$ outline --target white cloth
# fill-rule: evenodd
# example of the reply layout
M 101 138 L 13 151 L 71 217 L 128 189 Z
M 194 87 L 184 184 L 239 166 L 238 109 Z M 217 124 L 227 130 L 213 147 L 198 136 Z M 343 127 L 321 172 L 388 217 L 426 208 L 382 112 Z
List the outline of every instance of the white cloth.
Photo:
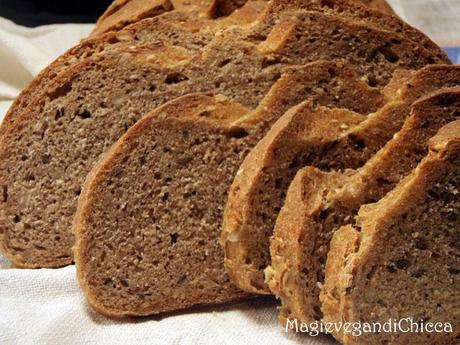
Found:
M 9 268 L 8 262 L 0 254 L 0 345 L 82 344 L 141 345 L 165 344 L 307 344 L 311 345 L 336 344 L 330 337 L 311 337 L 284 332 L 277 322 L 276 303 L 272 300 L 259 300 L 217 307 L 204 307 L 162 318 L 146 318 L 130 321 L 113 321 L 97 314 L 88 307 L 76 281 L 74 266 L 59 269 L 23 270 Z M 90 32 L 92 25 L 53 25 L 30 29 L 18 26 L 0 17 L 0 118 L 2 118 L 13 99 L 26 84 L 47 64 Z M 399 14 L 424 31 L 430 34 L 441 44 L 452 47 L 460 43 L 460 23 L 457 19 L 460 14 L 460 0 L 388 0 Z

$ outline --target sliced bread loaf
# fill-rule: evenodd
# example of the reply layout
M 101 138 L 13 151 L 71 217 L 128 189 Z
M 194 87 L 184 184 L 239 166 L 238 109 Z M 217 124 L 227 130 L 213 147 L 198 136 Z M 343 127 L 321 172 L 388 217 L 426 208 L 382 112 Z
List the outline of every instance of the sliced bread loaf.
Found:
M 305 91 L 300 95 L 297 88 L 284 88 L 291 77 L 285 76 L 274 87 L 256 110 L 243 116 L 244 108 L 232 104 L 229 111 L 220 111 L 221 103 L 228 107 L 228 102 L 200 95 L 185 96 L 166 105 L 143 118 L 122 137 L 89 176 L 78 206 L 74 228 L 77 240 L 75 258 L 80 282 L 91 304 L 98 310 L 109 315 L 143 315 L 175 310 L 197 304 L 230 300 L 245 295 L 230 280 L 224 268 L 222 251 L 218 242 L 222 214 L 229 187 L 241 161 L 275 119 L 294 102 L 301 98 L 311 97 L 315 102 L 325 98 L 323 92 Z M 363 116 L 350 111 L 332 112 L 325 108 L 319 108 L 305 123 L 305 131 L 316 138 L 328 130 L 334 133 L 341 130 L 341 126 L 329 127 L 329 123 L 333 120 L 348 126 L 362 121 Z M 335 67 L 325 62 L 293 71 L 292 77 L 298 79 L 298 73 L 306 73 L 314 85 L 317 79 L 306 71 L 324 73 Z M 314 108 L 310 100 L 297 106 L 306 109 Z M 343 101 L 358 104 L 360 94 Z M 338 90 L 336 86 L 329 89 L 331 95 Z M 190 107 L 193 111 L 181 110 L 184 106 Z M 349 79 L 343 79 L 343 83 L 350 83 Z M 366 87 L 356 82 L 358 87 Z
M 376 152 L 400 129 L 410 112 L 411 104 L 418 98 L 439 88 L 460 85 L 460 66 L 442 65 L 434 65 L 410 74 L 410 78 L 401 79 L 398 74 L 392 84 L 392 96 L 386 89 L 387 99 L 393 100 L 374 114 L 370 115 L 365 121 L 337 137 L 326 137 L 321 140 L 305 141 L 302 124 L 310 114 L 301 112 L 279 121 L 255 147 L 244 160 L 230 190 L 223 221 L 222 242 L 225 252 L 225 264 L 234 282 L 243 290 L 254 293 L 269 293 L 268 287 L 265 283 L 264 270 L 270 263 L 269 240 L 272 234 L 276 218 L 284 202 L 287 189 L 292 179 L 300 168 L 310 165 L 327 171 L 347 168 L 356 169 L 363 165 Z M 339 100 L 348 96 L 337 95 Z
M 458 119 L 460 106 L 460 87 L 440 90 L 415 102 L 412 106 L 411 114 L 398 134 L 391 140 L 361 168 L 343 173 L 333 172 L 328 174 L 310 166 L 300 170 L 289 187 L 285 203 L 277 219 L 270 249 L 271 255 L 271 265 L 267 270 L 270 289 L 281 298 L 282 304 L 280 319 L 284 321 L 290 318 L 295 318 L 307 322 L 321 318 L 322 314 L 320 307 L 319 296 L 324 280 L 324 268 L 331 238 L 335 231 L 342 225 L 353 223 L 354 216 L 361 205 L 379 200 L 410 172 L 427 153 L 427 142 L 443 125 Z
M 310 17 L 307 13 L 304 21 L 294 18 L 296 30 L 289 30 L 278 36 L 285 22 L 278 22 L 273 28 L 273 32 L 258 48 L 249 42 L 238 40 L 234 32 L 218 35 L 201 50 L 174 46 L 124 46 L 110 54 L 104 54 L 85 59 L 60 74 L 52 83 L 5 132 L 0 150 L 0 182 L 6 196 L 0 210 L 0 223 L 4 249 L 15 265 L 32 267 L 65 265 L 71 262 L 71 246 L 73 241 L 70 226 L 82 180 L 100 154 L 145 113 L 166 101 L 193 91 L 211 91 L 225 95 L 249 108 L 255 107 L 273 84 L 278 80 L 284 68 L 290 64 L 301 64 L 333 56 L 351 61 L 361 74 L 379 75 L 376 84 L 383 85 L 397 67 L 415 68 L 422 67 L 434 59 L 431 53 L 418 49 L 416 44 L 390 32 L 378 30 L 333 16 L 316 12 Z M 350 49 L 348 38 L 350 34 L 371 47 L 380 46 L 384 40 L 396 39 L 398 43 L 395 49 L 399 55 L 397 61 L 386 59 L 380 54 L 370 57 L 363 55 L 362 46 Z M 321 35 L 321 43 L 304 45 L 304 38 Z M 63 142 L 67 145 L 63 152 Z
M 333 335 L 344 345 L 417 344 L 457 344 L 460 336 L 460 253 L 458 242 L 460 235 L 460 121 L 455 121 L 442 128 L 438 134 L 430 140 L 430 152 L 409 177 L 404 180 L 390 193 L 378 203 L 362 206 L 356 224 L 341 228 L 333 235 L 327 260 L 325 281 L 321 296 L 325 322 L 362 322 L 382 324 L 391 320 L 402 321 L 400 329 L 396 333 L 372 332 L 355 337 L 342 331 Z M 439 332 L 426 331 L 423 324 L 440 322 Z M 411 321 L 418 325 L 418 331 L 411 325 Z

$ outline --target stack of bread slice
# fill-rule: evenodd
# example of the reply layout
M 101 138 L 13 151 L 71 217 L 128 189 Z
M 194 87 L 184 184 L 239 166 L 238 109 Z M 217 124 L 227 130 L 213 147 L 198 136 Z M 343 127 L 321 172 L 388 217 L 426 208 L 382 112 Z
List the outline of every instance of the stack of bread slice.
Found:
M 2 192 L 0 215 L 0 247 L 14 265 L 21 267 L 57 267 L 76 262 L 79 281 L 91 305 L 104 314 L 116 316 L 157 314 L 201 304 L 219 303 L 270 292 L 282 297 L 281 319 L 294 318 L 307 322 L 324 317 L 331 319 L 348 317 L 343 308 L 358 309 L 362 319 L 373 313 L 349 297 L 342 278 L 341 247 L 334 248 L 335 234 L 356 233 L 356 229 L 338 230 L 340 226 L 356 226 L 355 217 L 361 205 L 378 200 L 395 187 L 427 154 L 428 141 L 441 127 L 457 118 L 460 71 L 428 37 L 390 14 L 377 11 L 356 0 L 186 1 L 156 1 L 118 0 L 102 16 L 92 36 L 56 60 L 27 87 L 9 110 L 0 131 L 0 181 Z M 451 144 L 456 125 L 438 137 Z M 336 335 L 346 343 L 352 343 L 343 334 Z M 452 292 L 441 303 L 450 303 Z M 448 267 L 457 267 L 453 257 Z M 326 263 L 329 250 L 333 257 Z

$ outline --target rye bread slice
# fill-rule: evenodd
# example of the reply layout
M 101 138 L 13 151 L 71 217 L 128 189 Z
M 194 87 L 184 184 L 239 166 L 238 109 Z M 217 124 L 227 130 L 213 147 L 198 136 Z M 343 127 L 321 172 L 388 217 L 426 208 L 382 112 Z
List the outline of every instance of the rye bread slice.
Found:
M 322 308 L 326 322 L 385 322 L 390 319 L 411 318 L 415 323 L 442 322 L 441 333 L 366 333 L 359 337 L 339 332 L 333 335 L 343 344 L 366 345 L 389 344 L 457 344 L 460 334 L 460 253 L 458 242 L 460 232 L 460 120 L 444 126 L 430 141 L 430 150 L 428 155 L 409 176 L 379 202 L 361 207 L 355 224 L 342 227 L 333 236 L 328 254 L 324 287 L 321 294 Z M 452 334 L 444 327 L 445 323 L 450 323 Z
M 294 318 L 307 322 L 321 318 L 322 314 L 320 307 L 319 295 L 324 281 L 324 268 L 329 247 L 329 242 L 336 230 L 343 225 L 352 224 L 360 205 L 377 201 L 398 184 L 417 164 L 427 153 L 427 141 L 444 125 L 459 118 L 460 105 L 460 87 L 440 90 L 422 98 L 413 104 L 411 114 L 400 131 L 375 155 L 360 169 L 343 172 L 324 172 L 312 167 L 307 167 L 299 171 L 289 187 L 284 205 L 276 221 L 274 233 L 270 248 L 271 264 L 267 270 L 270 290 L 281 298 L 282 304 L 280 319 L 283 321 Z
M 445 52 L 436 45 L 432 40 L 419 30 L 414 28 L 396 16 L 386 14 L 365 5 L 360 1 L 350 0 L 271 0 L 268 5 L 263 15 L 264 16 L 273 18 L 275 13 L 283 13 L 295 11 L 302 9 L 308 11 L 317 11 L 325 13 L 340 15 L 341 17 L 360 22 L 373 27 L 397 33 L 410 40 L 417 43 L 435 55 L 439 63 L 451 63 Z M 271 29 L 269 22 L 266 20 L 255 29 L 252 35 L 256 38 L 266 36 Z M 385 47 L 389 47 L 388 42 L 382 42 L 381 49 L 385 50 Z
M 75 256 L 79 279 L 91 304 L 102 313 L 115 316 L 154 314 L 184 308 L 195 304 L 212 303 L 230 300 L 246 295 L 231 282 L 224 268 L 223 255 L 218 241 L 223 210 L 229 186 L 243 158 L 269 127 L 291 104 L 308 97 L 316 101 L 324 99 L 324 91 L 305 91 L 300 95 L 297 88 L 287 90 L 284 86 L 302 73 L 311 78 L 310 86 L 315 85 L 317 80 L 312 73 L 324 74 L 335 67 L 332 63 L 322 62 L 294 71 L 292 75 L 283 77 L 272 89 L 256 110 L 245 114 L 242 106 L 231 104 L 230 111 L 219 111 L 220 106 L 230 103 L 202 95 L 185 96 L 170 103 L 143 118 L 125 134 L 92 172 L 86 183 L 76 214 L 74 229 L 77 241 Z M 317 130 L 334 120 L 350 126 L 363 120 L 363 116 L 347 110 L 331 113 L 326 108 L 305 122 L 306 132 L 318 137 Z M 356 95 L 342 101 L 357 104 L 361 98 Z M 343 85 L 329 89 L 331 99 L 338 88 L 346 90 Z M 301 103 L 298 107 L 312 107 L 312 100 Z M 192 115 L 182 109 L 184 105 L 192 108 Z M 357 86 L 366 89 L 365 85 L 354 79 Z M 340 127 L 332 127 L 331 132 L 341 131 Z M 349 79 L 338 78 L 344 83 L 350 83 Z
M 326 171 L 359 168 L 390 140 L 395 132 L 400 130 L 406 118 L 409 114 L 412 103 L 420 97 L 443 87 L 460 86 L 460 66 L 444 65 L 432 65 L 416 72 L 396 74 L 395 79 L 385 91 L 387 100 L 392 101 L 363 122 L 338 137 L 316 138 L 312 141 L 305 141 L 302 124 L 309 113 L 301 112 L 281 119 L 254 148 L 244 160 L 230 190 L 224 216 L 222 231 L 222 242 L 225 253 L 225 263 L 230 275 L 237 286 L 248 292 L 266 294 L 270 292 L 265 282 L 264 270 L 270 263 L 270 240 L 278 213 L 283 205 L 288 186 L 299 169 L 310 165 Z M 339 99 L 346 96 L 338 95 Z
M 374 29 L 336 16 L 315 12 L 310 15 L 304 12 L 304 20 L 295 16 L 293 29 L 279 34 L 286 21 L 276 23 L 271 34 L 259 47 L 238 38 L 234 30 L 218 35 L 201 50 L 174 46 L 124 46 L 110 54 L 104 54 L 85 59 L 60 74 L 53 82 L 5 132 L 0 147 L 0 183 L 7 196 L 0 209 L 1 235 L 5 252 L 15 265 L 31 267 L 49 267 L 65 265 L 72 262 L 70 249 L 73 241 L 70 226 L 83 179 L 99 156 L 145 113 L 167 101 L 188 93 L 198 91 L 222 94 L 246 107 L 254 108 L 278 79 L 287 65 L 308 63 L 319 59 L 338 56 L 352 62 L 360 74 L 379 74 L 378 82 L 382 85 L 394 69 L 401 67 L 418 68 L 430 62 L 433 55 L 415 49 L 414 44 L 393 33 Z M 391 37 L 398 39 L 398 61 L 393 62 L 378 54 L 370 58 L 363 55 L 363 47 L 350 48 L 348 38 L 351 32 L 365 44 L 376 47 Z M 322 35 L 322 43 L 303 45 L 303 36 Z M 344 41 L 336 41 L 341 30 L 347 31 Z M 64 143 L 67 151 L 61 151 Z

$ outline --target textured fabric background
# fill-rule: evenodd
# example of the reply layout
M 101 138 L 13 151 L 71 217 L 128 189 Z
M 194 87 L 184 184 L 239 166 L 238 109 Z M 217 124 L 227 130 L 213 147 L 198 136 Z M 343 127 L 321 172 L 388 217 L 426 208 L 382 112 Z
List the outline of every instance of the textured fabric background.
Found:
M 23 270 L 10 268 L 7 261 L 0 255 L 0 345 L 43 345 L 108 344 L 112 345 L 195 344 L 309 344 L 313 345 L 336 344 L 330 337 L 309 337 L 305 335 L 287 334 L 277 323 L 276 302 L 272 299 L 255 300 L 218 307 L 205 307 L 160 318 L 145 318 L 129 321 L 114 321 L 94 313 L 87 305 L 75 279 L 75 270 L 73 266 L 59 269 Z M 92 25 L 71 24 L 46 26 L 30 29 L 18 26 L 7 20 L 0 18 L 0 118 L 2 118 L 15 96 L 43 67 L 90 32 Z M 448 51 L 453 60 L 460 63 L 457 45 L 460 46 L 460 0 L 389 0 L 394 9 L 404 18 L 427 33 Z

